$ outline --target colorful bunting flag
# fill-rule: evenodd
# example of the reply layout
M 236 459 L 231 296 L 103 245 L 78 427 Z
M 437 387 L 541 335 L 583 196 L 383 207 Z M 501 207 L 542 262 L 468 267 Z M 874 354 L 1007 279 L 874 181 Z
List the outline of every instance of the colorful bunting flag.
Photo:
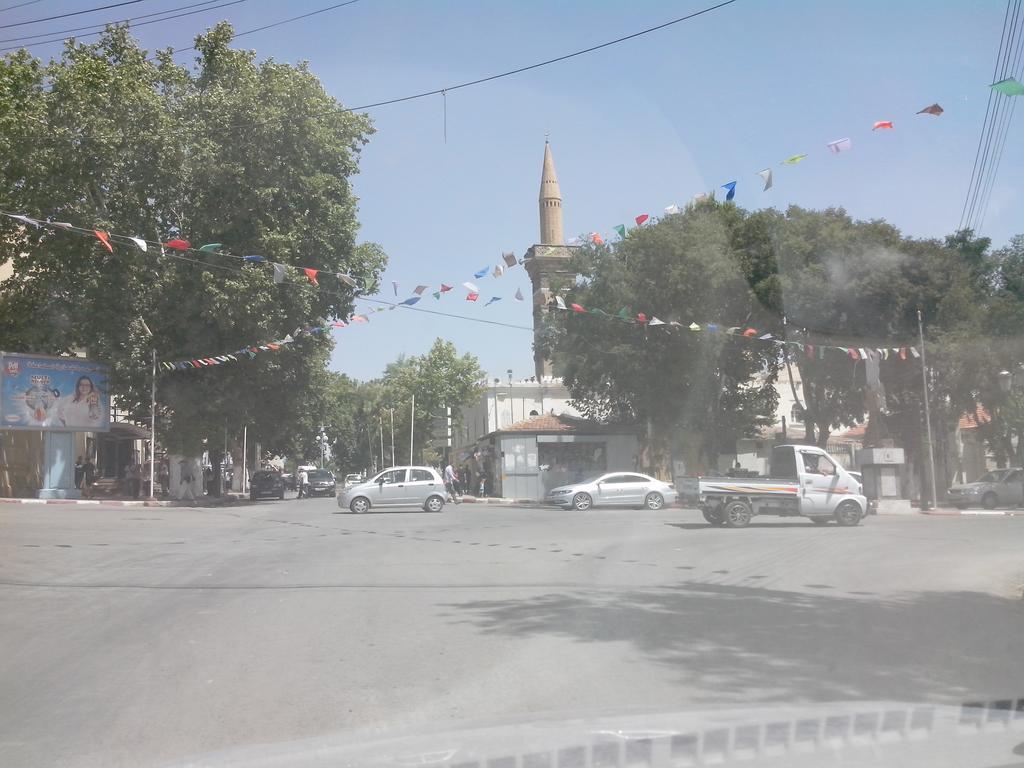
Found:
M 492 273 L 492 277 L 496 278 L 500 278 L 504 273 L 504 266 L 501 264 L 497 264 L 494 268 Z
M 637 216 L 636 215 L 635 220 L 636 226 L 642 226 L 649 218 L 649 214 L 641 214 Z
M 190 245 L 189 241 L 181 239 L 173 239 L 163 244 L 166 247 L 175 250 L 183 251 L 189 249 Z
M 807 154 L 796 154 L 788 158 L 781 162 L 781 164 L 791 165 L 795 165 L 799 163 L 804 160 L 807 156 Z
M 757 175 L 761 177 L 764 182 L 763 192 L 769 190 L 772 186 L 773 182 L 773 178 L 772 171 L 769 167 L 763 170 L 758 172 Z
M 393 280 L 392 283 L 394 296 L 396 296 L 397 298 L 398 292 L 398 286 L 399 284 L 397 280 Z
M 318 270 L 311 268 L 303 268 L 303 271 L 312 285 L 317 286 L 319 285 L 317 278 Z
M 573 312 L 578 313 L 585 313 L 588 311 L 583 307 L 576 303 L 571 303 L 570 306 Z
M 626 233 L 625 225 L 620 224 L 613 227 L 620 237 L 620 238 L 624 238 Z
M 101 242 L 108 252 L 114 252 L 109 239 L 108 233 L 100 230 L 94 230 L 94 233 L 97 239 Z
M 628 307 L 623 307 L 618 311 L 617 316 L 618 318 L 624 320 L 629 320 L 631 315 L 630 311 Z
M 208 243 L 210 244 L 205 244 L 200 247 L 198 251 L 205 252 L 209 252 L 218 251 L 222 247 L 222 243 Z
M 250 263 L 259 263 L 265 261 L 264 257 L 260 255 L 248 255 L 243 257 L 243 260 Z
M 516 266 L 517 262 L 516 256 L 514 252 L 503 252 L 502 257 L 506 266 L 509 268 Z
M 650 326 L 656 326 L 665 325 L 665 323 L 656 317 L 653 316 L 648 324 Z
M 273 281 L 278 284 L 284 282 L 286 274 L 286 265 L 277 263 L 273 263 Z
M 465 282 L 462 284 L 464 288 L 471 293 L 479 293 L 479 288 L 474 284 L 470 282 Z
M 924 108 L 915 114 L 928 114 L 938 116 L 942 114 L 945 110 L 937 103 L 933 103 L 933 104 Z
M 11 218 L 19 220 L 25 223 L 33 226 L 37 229 L 41 227 L 40 223 L 36 220 L 31 218 L 26 215 L 14 214 L 6 214 Z M 69 227 L 71 225 L 66 225 Z
M 522 293 L 521 288 L 517 288 L 514 298 L 518 303 L 524 301 L 524 297 Z
M 142 252 L 147 252 L 148 246 L 145 240 L 141 238 L 135 237 L 129 237 L 136 245 Z
M 439 293 L 445 293 L 453 290 L 453 286 L 447 285 L 442 283 L 439 288 Z
M 421 300 L 421 296 L 415 296 L 404 300 L 401 303 L 402 305 L 411 306 L 415 304 Z
M 347 285 L 351 287 L 357 287 L 358 283 L 355 278 L 354 278 L 349 275 L 341 273 L 337 273 L 336 276 L 338 280 Z
M 567 309 L 567 308 L 563 299 L 561 296 L 555 296 L 555 300 L 557 308 L 563 310 Z
M 893 129 L 894 125 L 893 121 L 876 121 L 873 125 L 872 130 Z
M 467 301 L 476 302 L 479 298 L 480 293 L 476 292 L 471 292 L 467 294 L 466 299 Z
M 482 278 L 486 276 L 490 270 L 489 266 L 484 268 L 474 273 L 474 278 L 478 279 Z
M 664 212 L 667 216 L 677 214 L 681 211 L 680 210 L 677 204 L 672 204 L 664 208 Z
M 413 292 L 418 296 L 422 295 L 424 291 L 426 291 L 429 286 L 425 285 L 417 285 Z
M 496 296 L 492 296 L 485 304 L 484 306 L 486 307 L 491 305 L 492 304 L 501 300 L 501 297 Z
M 993 90 L 1006 96 L 1017 96 L 1024 95 L 1024 84 L 1022 84 L 1013 77 L 1009 77 L 994 83 L 990 86 Z
M 590 234 L 590 238 L 592 243 L 596 245 L 603 245 L 604 241 L 599 233 L 595 232 Z
M 731 201 L 735 196 L 736 181 L 732 181 L 722 185 L 722 188 L 727 190 L 726 201 Z
M 645 313 L 641 312 L 637 314 L 637 323 L 642 325 L 647 322 L 647 317 Z
M 439 300 L 441 296 L 441 291 L 436 291 L 432 293 L 432 296 L 437 300 Z
M 852 142 L 850 138 L 846 137 L 841 139 L 830 142 L 826 145 L 829 151 L 834 154 L 835 154 L 852 149 Z

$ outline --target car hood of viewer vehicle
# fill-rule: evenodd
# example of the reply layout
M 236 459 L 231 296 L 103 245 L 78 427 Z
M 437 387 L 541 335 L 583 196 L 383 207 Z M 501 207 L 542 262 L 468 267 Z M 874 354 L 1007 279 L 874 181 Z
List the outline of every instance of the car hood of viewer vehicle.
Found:
M 705 765 L 786 768 L 817 768 L 822 765 L 899 768 L 942 765 L 983 768 L 1024 765 L 1024 699 L 1004 700 L 953 705 L 874 701 L 717 708 L 690 712 L 533 718 L 409 735 L 407 731 L 393 739 L 381 738 L 380 728 L 206 754 L 168 765 L 281 768 L 436 766 L 515 766 L 519 765 L 669 768 L 679 765 Z

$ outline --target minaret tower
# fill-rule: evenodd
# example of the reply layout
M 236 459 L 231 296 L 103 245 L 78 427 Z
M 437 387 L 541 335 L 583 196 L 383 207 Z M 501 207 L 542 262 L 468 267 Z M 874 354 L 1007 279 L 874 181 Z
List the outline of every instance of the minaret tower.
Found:
M 539 202 L 540 242 L 527 251 L 524 263 L 533 284 L 534 348 L 536 376 L 541 381 L 558 373 L 550 361 L 538 352 L 538 339 L 543 330 L 548 305 L 553 299 L 553 287 L 562 290 L 571 286 L 575 276 L 568 266 L 573 253 L 573 247 L 565 245 L 563 222 L 562 199 L 550 144 L 545 141 Z

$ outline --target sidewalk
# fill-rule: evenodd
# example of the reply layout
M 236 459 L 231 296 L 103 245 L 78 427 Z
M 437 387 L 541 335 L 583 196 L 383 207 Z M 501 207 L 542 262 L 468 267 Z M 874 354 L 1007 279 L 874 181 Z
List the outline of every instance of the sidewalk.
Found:
M 109 498 L 93 499 L 49 499 L 27 498 L 0 498 L 0 504 L 37 505 L 53 505 L 87 507 L 191 507 L 197 508 L 225 506 L 248 500 L 248 495 L 232 492 L 219 497 L 198 497 L 195 502 L 175 499 L 158 499 L 154 500 Z
M 995 509 L 989 510 L 980 508 L 976 509 L 963 509 L 948 507 L 940 507 L 930 510 L 918 510 L 919 514 L 938 516 L 1024 516 L 1024 509 Z

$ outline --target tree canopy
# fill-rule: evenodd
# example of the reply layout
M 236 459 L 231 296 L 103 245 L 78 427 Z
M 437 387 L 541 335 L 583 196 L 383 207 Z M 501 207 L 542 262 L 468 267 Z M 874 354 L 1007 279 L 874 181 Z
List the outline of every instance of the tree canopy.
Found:
M 222 23 L 196 39 L 197 58 L 193 67 L 176 65 L 167 49 L 148 57 L 124 27 L 111 27 L 93 44 L 68 43 L 59 59 L 44 63 L 21 50 L 0 61 L 0 210 L 161 241 L 180 236 L 194 243 L 220 243 L 234 255 L 260 254 L 268 261 L 352 274 L 366 291 L 374 291 L 387 257 L 373 244 L 356 245 L 357 203 L 349 178 L 358 171 L 359 152 L 373 131 L 368 118 L 348 111 L 327 93 L 307 67 L 257 60 L 253 52 L 231 48 L 232 27 Z M 109 254 L 98 241 L 56 231 L 0 224 L 0 237 L 15 269 L 0 293 L 0 349 L 62 354 L 78 348 L 112 365 L 112 385 L 120 407 L 141 418 L 149 413 L 149 350 L 166 359 L 222 354 L 246 345 L 280 338 L 295 328 L 350 314 L 354 290 L 342 284 L 274 283 L 266 265 L 248 265 L 213 254 L 162 253 L 118 246 Z M 206 430 L 250 426 L 270 450 L 286 452 L 296 447 L 291 434 L 312 396 L 326 385 L 324 369 L 332 342 L 327 335 L 302 337 L 288 350 L 232 365 L 162 374 L 159 383 L 161 435 L 171 450 L 196 451 Z

